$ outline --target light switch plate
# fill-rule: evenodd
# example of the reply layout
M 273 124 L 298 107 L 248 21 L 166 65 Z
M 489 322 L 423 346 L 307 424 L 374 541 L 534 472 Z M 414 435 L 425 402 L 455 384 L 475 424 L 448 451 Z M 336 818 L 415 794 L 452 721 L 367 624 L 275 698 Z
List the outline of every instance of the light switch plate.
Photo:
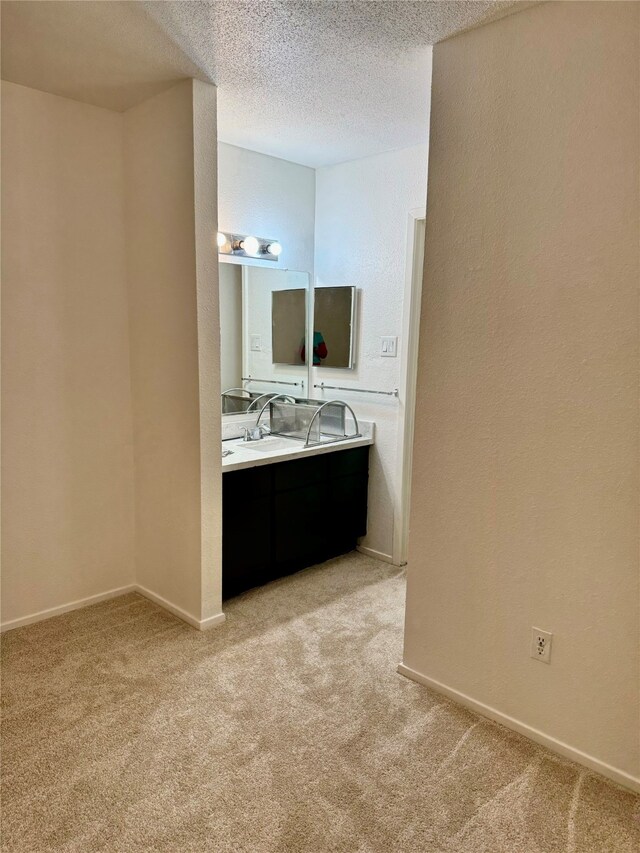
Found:
M 250 347 L 251 351 L 261 351 L 261 335 L 257 334 L 252 334 L 250 337 Z
M 397 343 L 398 339 L 397 336 L 383 336 L 381 339 L 381 349 L 380 353 L 382 357 L 397 357 Z

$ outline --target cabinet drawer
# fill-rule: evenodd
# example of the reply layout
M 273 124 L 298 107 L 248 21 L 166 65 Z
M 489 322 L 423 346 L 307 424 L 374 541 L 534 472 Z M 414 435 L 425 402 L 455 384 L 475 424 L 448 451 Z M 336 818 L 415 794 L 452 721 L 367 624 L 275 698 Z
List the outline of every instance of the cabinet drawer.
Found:
M 224 599 L 250 588 L 264 584 L 273 579 L 272 566 L 272 514 L 270 505 L 265 506 L 262 500 L 250 499 L 244 504 L 242 512 L 224 512 L 223 537 L 222 549 L 223 555 L 223 595 Z
M 354 448 L 335 452 L 328 455 L 329 465 L 329 471 L 331 478 L 354 474 L 367 474 L 368 470 L 369 446 L 358 448 Z
M 307 486 L 313 485 L 326 481 L 328 474 L 328 454 L 302 459 L 283 462 L 273 465 L 274 471 L 274 485 L 276 493 Z
M 326 551 L 326 515 L 328 511 L 329 490 L 326 483 L 318 483 L 276 494 L 275 499 L 274 528 L 274 554 L 276 562 L 286 570 L 291 570 L 311 565 L 324 559 Z
M 354 474 L 346 477 L 335 478 L 330 481 L 328 510 L 327 517 L 331 524 L 331 535 L 340 541 L 349 540 L 353 541 L 366 533 L 368 490 L 368 479 L 366 474 Z
M 228 502 L 232 504 L 241 503 L 251 497 L 266 497 L 271 494 L 273 477 L 273 466 L 265 465 L 237 471 L 230 471 L 223 474 L 223 502 Z

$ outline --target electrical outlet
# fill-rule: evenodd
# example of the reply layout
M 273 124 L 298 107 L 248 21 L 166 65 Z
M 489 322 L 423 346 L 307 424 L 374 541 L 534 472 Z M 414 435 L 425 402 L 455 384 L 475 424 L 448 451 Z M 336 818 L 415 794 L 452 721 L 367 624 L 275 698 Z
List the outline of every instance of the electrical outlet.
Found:
M 542 662 L 549 664 L 551 655 L 552 633 L 544 631 L 536 627 L 532 627 L 531 644 L 531 657 Z

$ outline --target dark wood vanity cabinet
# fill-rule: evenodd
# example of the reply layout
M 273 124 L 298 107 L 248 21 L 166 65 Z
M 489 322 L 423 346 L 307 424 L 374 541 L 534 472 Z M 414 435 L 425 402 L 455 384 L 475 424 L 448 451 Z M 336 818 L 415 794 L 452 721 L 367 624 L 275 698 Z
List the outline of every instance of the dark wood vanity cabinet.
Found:
M 277 462 L 223 474 L 223 598 L 228 598 L 243 591 L 354 549 L 358 538 L 366 534 L 369 446 L 334 451 L 297 460 Z

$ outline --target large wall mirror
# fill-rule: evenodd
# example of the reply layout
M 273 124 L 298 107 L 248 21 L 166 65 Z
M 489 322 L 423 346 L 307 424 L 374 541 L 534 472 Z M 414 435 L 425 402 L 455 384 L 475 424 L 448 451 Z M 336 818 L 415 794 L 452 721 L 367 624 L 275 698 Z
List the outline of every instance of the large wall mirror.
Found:
M 311 397 L 310 368 L 351 368 L 355 365 L 354 346 L 354 325 L 356 289 L 352 287 L 322 287 L 311 291 L 309 273 L 222 262 L 219 266 L 220 325 L 221 333 L 221 389 L 223 414 L 236 414 L 256 409 L 258 403 L 266 401 L 271 394 L 280 393 L 299 399 Z M 312 312 L 314 317 L 314 332 L 310 335 L 308 319 Z M 311 293 L 315 304 L 309 306 Z
M 263 395 L 284 393 L 296 398 L 306 398 L 308 390 L 308 370 L 306 362 L 306 336 L 310 277 L 308 273 L 220 262 L 219 268 L 220 329 L 221 333 L 221 386 L 223 414 L 233 414 L 245 411 L 252 402 Z

